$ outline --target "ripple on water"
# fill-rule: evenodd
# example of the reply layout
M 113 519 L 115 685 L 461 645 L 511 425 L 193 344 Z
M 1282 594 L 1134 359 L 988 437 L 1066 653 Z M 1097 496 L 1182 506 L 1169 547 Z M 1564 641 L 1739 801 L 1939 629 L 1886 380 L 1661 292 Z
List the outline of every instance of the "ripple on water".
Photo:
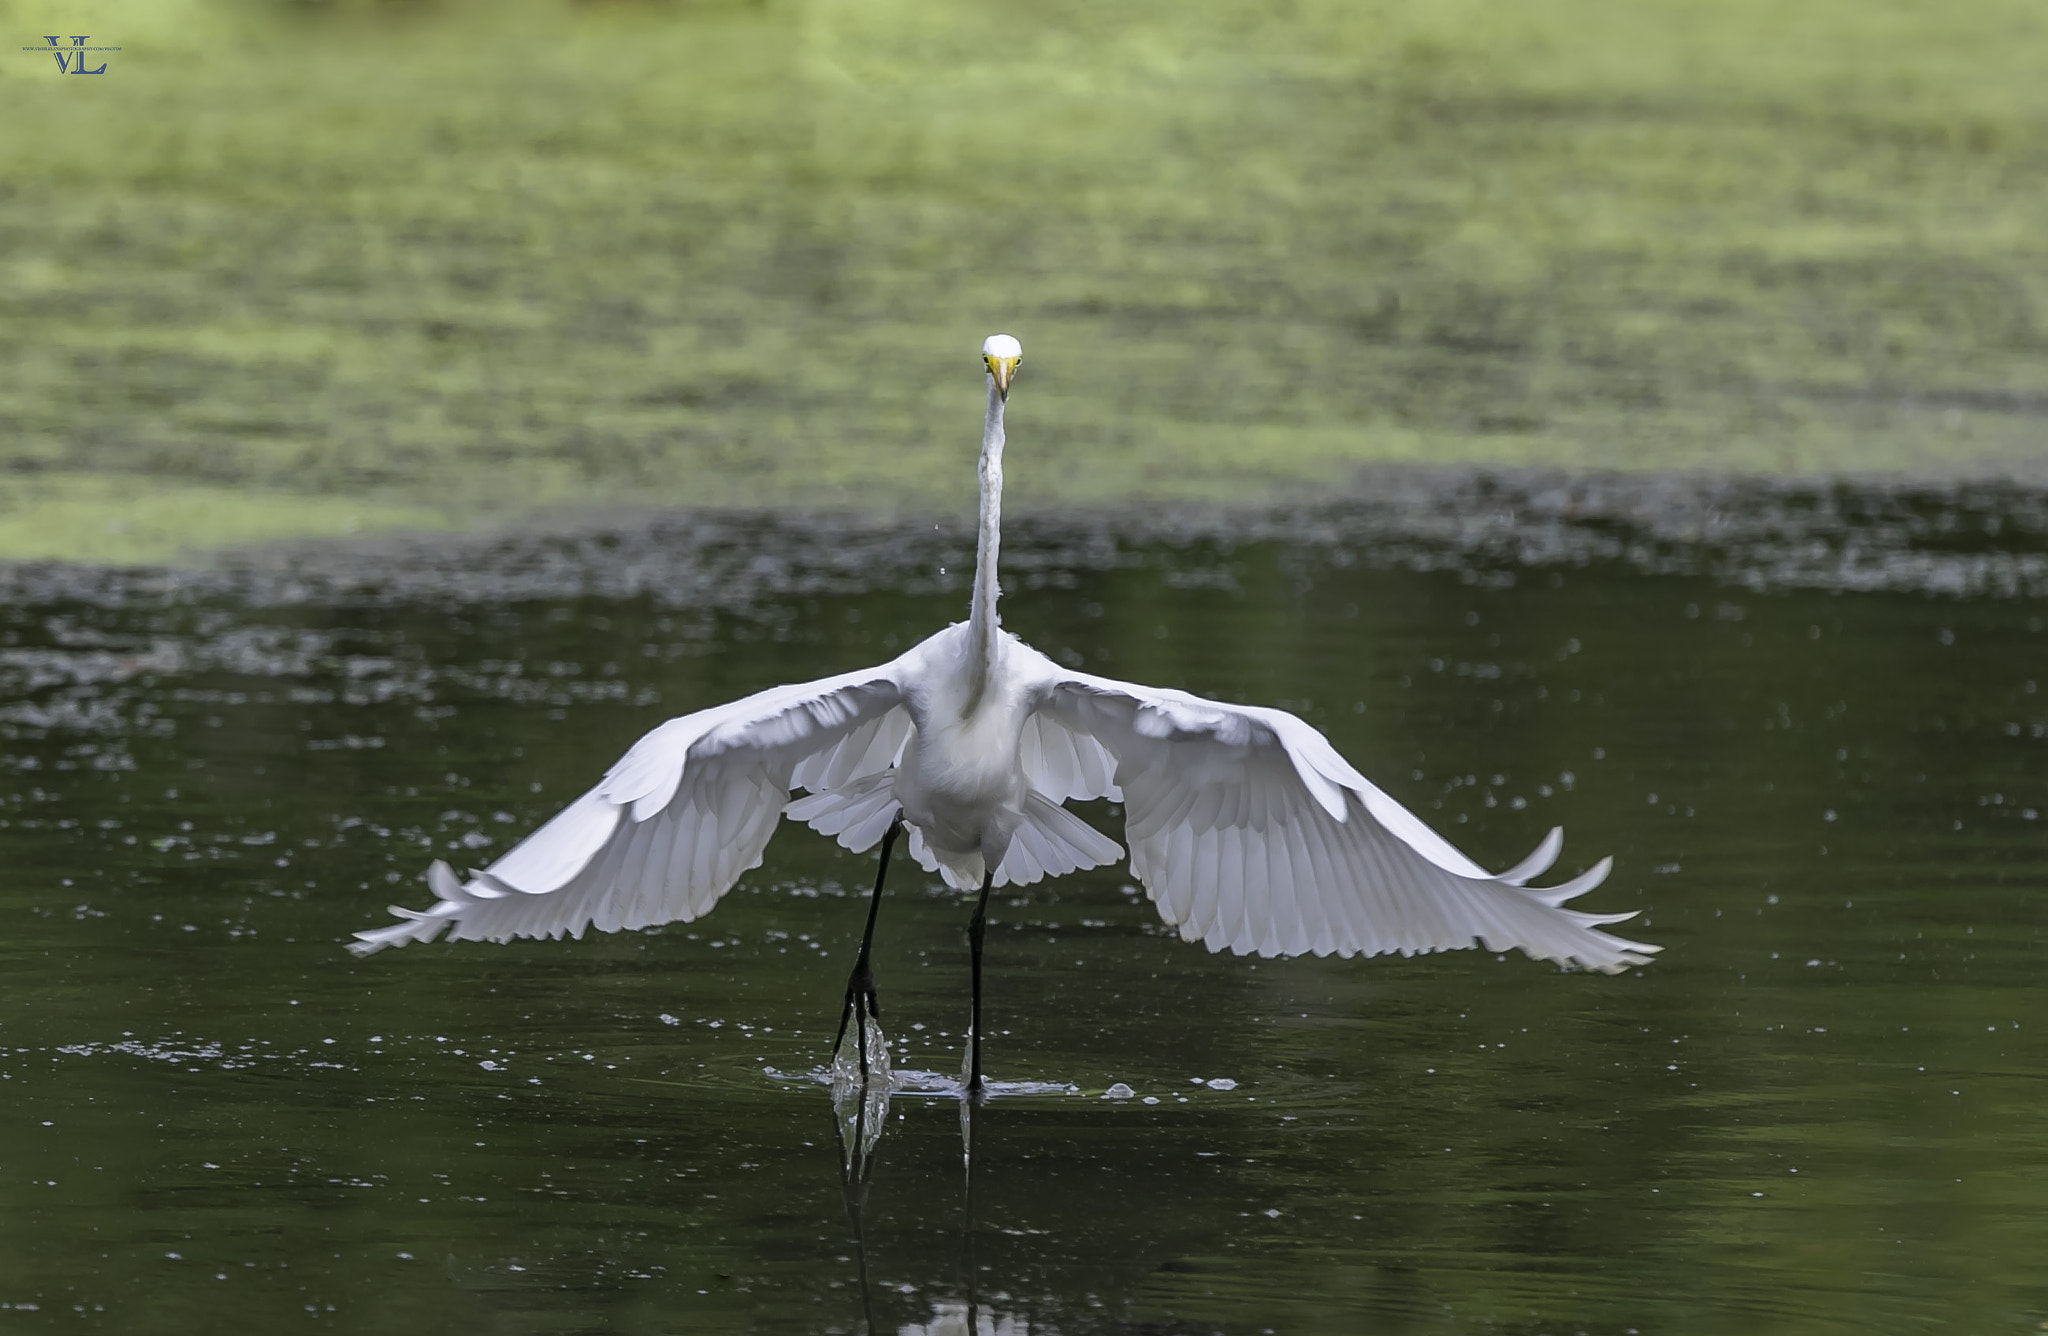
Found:
M 996 904 L 988 956 L 1002 1070 L 1066 1078 L 994 1083 L 998 1114 L 972 1127 L 977 1224 L 963 1232 L 953 1112 L 967 965 L 962 904 L 910 870 L 892 874 L 876 961 L 908 1042 L 888 1045 L 889 1140 L 870 1146 L 865 1261 L 883 1331 L 1006 1315 L 1034 1330 L 1681 1328 L 1702 1312 L 1790 1313 L 1806 1328 L 1993 1327 L 2038 1315 L 2045 1132 L 2036 1085 L 2043 676 L 2040 496 L 1991 490 L 1815 489 L 1656 480 L 1389 478 L 1375 502 L 1265 515 L 1020 520 L 1008 614 L 1036 644 L 1107 672 L 1300 709 L 1402 801 L 1483 857 L 1507 861 L 1561 822 L 1571 858 L 1618 857 L 1593 910 L 1644 909 L 1643 935 L 1670 947 L 1651 970 L 1596 980 L 1473 952 L 1419 960 L 1250 960 L 1177 942 L 1121 868 L 1054 881 Z M 873 864 L 790 827 L 708 924 L 563 942 L 434 945 L 355 962 L 340 947 L 438 857 L 478 862 L 546 818 L 663 715 L 890 654 L 960 612 L 967 530 L 727 516 L 259 560 L 206 573 L 0 571 L 0 815 L 9 1173 L 0 1191 L 26 1260 L 0 1301 L 48 1312 L 108 1302 L 110 1326 L 299 1319 L 309 1301 L 344 1324 L 627 1325 L 858 1329 L 860 1268 L 834 1150 L 826 1043 L 861 929 Z

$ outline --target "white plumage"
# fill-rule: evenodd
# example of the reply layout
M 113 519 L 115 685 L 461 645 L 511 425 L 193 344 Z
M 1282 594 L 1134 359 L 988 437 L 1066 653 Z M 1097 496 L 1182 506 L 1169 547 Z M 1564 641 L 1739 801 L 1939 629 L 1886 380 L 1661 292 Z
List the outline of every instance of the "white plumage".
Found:
M 1527 861 L 1499 875 L 1488 873 L 1362 776 L 1312 726 L 1281 710 L 1233 705 L 1067 670 L 1000 629 L 995 615 L 1004 405 L 1022 351 L 999 335 L 984 345 L 990 385 L 980 466 L 983 509 L 971 615 L 877 668 L 782 687 L 666 722 L 642 738 L 596 786 L 488 868 L 463 880 L 438 861 L 428 873 L 438 903 L 422 913 L 394 907 L 402 922 L 357 933 L 356 953 L 438 937 L 491 941 L 626 929 L 700 917 L 753 866 L 784 813 L 858 852 L 875 846 L 900 817 L 913 858 L 960 890 L 980 891 L 1115 862 L 1125 851 L 1061 804 L 1106 797 L 1122 804 L 1132 870 L 1166 922 L 1211 949 L 1263 955 L 1420 953 L 1480 945 L 1598 971 L 1645 964 L 1659 948 L 1599 930 L 1632 914 L 1584 914 L 1562 906 L 1605 878 L 1611 859 L 1552 889 L 1525 886 L 1554 862 L 1562 840 L 1554 829 Z

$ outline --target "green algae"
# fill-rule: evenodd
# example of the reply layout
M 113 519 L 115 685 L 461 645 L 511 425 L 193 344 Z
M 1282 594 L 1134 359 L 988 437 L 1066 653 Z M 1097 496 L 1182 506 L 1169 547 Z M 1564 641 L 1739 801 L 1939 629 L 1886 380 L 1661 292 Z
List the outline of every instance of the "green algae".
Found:
M 102 77 L 63 76 L 33 51 L 6 61 L 0 145 L 0 554 L 132 561 L 296 531 L 502 521 L 546 507 L 784 504 L 956 508 L 967 499 L 982 334 L 1009 328 L 1028 345 L 1010 484 L 1020 504 L 1249 500 L 1347 487 L 1361 465 L 1392 462 L 1767 473 L 2029 474 L 2048 407 L 2047 17 L 2037 6 L 1991 0 L 1936 15 L 1907 5 L 1507 3 L 962 7 L 937 4 L 185 4 L 96 6 L 91 27 L 122 48 Z M 198 488 L 248 517 L 227 529 L 167 501 L 139 527 L 122 499 Z M 71 8 L 15 2 L 0 13 L 27 42 Z

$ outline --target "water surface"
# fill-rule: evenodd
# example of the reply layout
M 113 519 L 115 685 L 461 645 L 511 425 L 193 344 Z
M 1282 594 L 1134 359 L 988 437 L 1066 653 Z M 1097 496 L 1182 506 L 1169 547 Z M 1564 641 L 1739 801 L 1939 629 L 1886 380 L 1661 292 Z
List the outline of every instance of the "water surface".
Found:
M 873 865 L 793 825 L 708 920 L 580 942 L 415 947 L 356 962 L 340 945 L 393 901 L 420 905 L 429 858 L 482 863 L 583 788 L 648 725 L 755 689 L 880 660 L 965 611 L 964 537 L 954 530 L 853 533 L 733 519 L 369 563 L 343 578 L 305 568 L 209 579 L 16 568 L 0 618 L 5 991 L 0 993 L 0 1297 L 11 1329 L 449 1331 L 864 1331 L 1004 1332 L 2034 1330 L 2048 1313 L 2048 1116 L 2042 1113 L 2044 631 L 2038 532 L 2023 497 L 1743 511 L 1701 529 L 1522 518 L 1425 532 L 1346 512 L 1146 531 L 1041 523 L 1015 538 L 1007 622 L 1041 649 L 1092 671 L 1300 711 L 1376 780 L 1484 862 L 1504 867 L 1562 823 L 1567 873 L 1613 853 L 1617 871 L 1587 907 L 1643 912 L 1629 931 L 1667 947 L 1654 966 L 1610 979 L 1476 951 L 1411 959 L 1247 961 L 1180 944 L 1116 868 L 997 897 L 988 941 L 991 1075 L 1074 1089 L 996 1099 L 977 1116 L 970 1210 L 957 1100 L 906 1092 L 891 1101 L 854 1218 L 823 1067 Z M 876 969 L 898 1068 L 956 1072 L 967 985 L 964 901 L 900 866 L 883 910 Z

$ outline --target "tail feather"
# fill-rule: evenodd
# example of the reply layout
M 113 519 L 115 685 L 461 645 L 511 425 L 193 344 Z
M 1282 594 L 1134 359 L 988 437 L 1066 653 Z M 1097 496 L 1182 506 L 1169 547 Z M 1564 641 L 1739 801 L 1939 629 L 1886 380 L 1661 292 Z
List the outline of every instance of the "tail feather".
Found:
M 995 885 L 1028 885 L 1043 878 L 1113 863 L 1124 857 L 1124 847 L 1098 831 L 1070 811 L 1033 791 L 1026 795 L 1023 817 L 995 877 Z

